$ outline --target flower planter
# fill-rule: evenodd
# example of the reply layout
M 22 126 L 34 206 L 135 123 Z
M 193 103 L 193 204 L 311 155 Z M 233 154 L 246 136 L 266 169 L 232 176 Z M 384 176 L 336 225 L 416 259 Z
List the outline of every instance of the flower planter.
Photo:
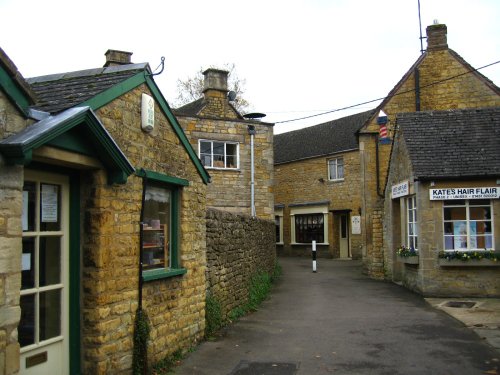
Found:
M 405 264 L 418 265 L 419 263 L 419 256 L 411 256 L 407 257 L 400 257 L 398 258 L 401 262 Z
M 466 261 L 455 259 L 450 260 L 446 259 L 438 259 L 438 263 L 440 267 L 500 267 L 500 261 L 495 261 L 488 259 L 483 259 L 479 260 L 475 259 L 471 259 Z

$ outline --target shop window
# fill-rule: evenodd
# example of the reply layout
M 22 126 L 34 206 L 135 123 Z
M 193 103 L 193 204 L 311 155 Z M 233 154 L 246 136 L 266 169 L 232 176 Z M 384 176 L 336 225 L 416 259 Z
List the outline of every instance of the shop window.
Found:
M 320 213 L 321 214 L 311 214 L 295 215 L 295 242 L 300 243 L 310 243 L 314 240 L 318 243 L 325 243 L 324 231 L 324 215 Z
M 199 157 L 205 168 L 226 169 L 237 169 L 239 166 L 239 144 L 232 142 L 215 141 L 207 140 L 199 140 Z
M 180 267 L 178 238 L 179 234 L 179 212 L 180 204 L 179 200 L 181 187 L 187 185 L 187 181 L 152 172 L 147 172 L 145 177 L 142 226 L 142 241 L 141 258 L 144 280 L 151 280 L 185 273 L 185 270 Z M 177 179 L 181 184 L 175 184 Z
M 494 244 L 491 202 L 488 200 L 451 200 L 447 201 L 443 201 L 444 249 L 450 251 L 490 250 L 493 250 L 493 244 Z
M 406 199 L 406 214 L 407 236 L 407 240 L 406 244 L 409 249 L 417 251 L 418 249 L 418 243 L 417 220 L 417 215 L 416 196 L 412 196 L 407 198 Z
M 342 157 L 337 158 L 328 160 L 328 176 L 329 180 L 343 180 L 344 178 L 344 162 Z

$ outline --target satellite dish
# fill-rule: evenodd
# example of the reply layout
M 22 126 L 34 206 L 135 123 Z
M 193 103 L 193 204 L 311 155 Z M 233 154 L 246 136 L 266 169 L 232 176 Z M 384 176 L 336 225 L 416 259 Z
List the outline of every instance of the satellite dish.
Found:
M 233 101 L 235 100 L 237 95 L 235 91 L 229 91 L 228 95 L 228 99 L 229 101 Z
M 262 118 L 266 116 L 266 114 L 260 113 L 249 113 L 242 116 L 247 119 L 258 119 Z

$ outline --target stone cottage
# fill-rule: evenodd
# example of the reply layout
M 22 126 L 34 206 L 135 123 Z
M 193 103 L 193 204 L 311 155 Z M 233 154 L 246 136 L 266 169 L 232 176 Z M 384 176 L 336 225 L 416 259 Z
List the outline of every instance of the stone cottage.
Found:
M 500 212 L 500 107 L 481 109 L 461 109 L 407 113 L 397 115 L 394 140 L 386 191 L 384 223 L 387 229 L 385 258 L 384 262 L 394 281 L 402 282 L 405 286 L 426 296 L 491 297 L 500 295 Z
M 229 95 L 227 71 L 210 68 L 204 71 L 204 86 L 203 97 L 193 102 L 176 109 L 175 113 L 193 148 L 195 149 L 205 168 L 210 171 L 211 181 L 207 191 L 207 206 L 229 212 L 250 215 L 269 220 L 273 220 L 274 197 L 273 192 L 273 124 L 253 119 L 249 116 L 243 117 L 232 104 L 234 98 Z M 252 177 L 252 159 L 254 172 Z
M 209 177 L 156 84 L 148 64 L 131 64 L 131 53 L 109 50 L 102 68 L 44 76 L 25 80 L 4 51 L 0 53 L 0 374 L 119 374 L 131 372 L 133 345 L 134 318 L 139 305 L 148 313 L 151 325 L 149 361 L 159 361 L 180 347 L 189 347 L 203 336 L 205 293 L 205 241 L 206 187 Z
M 279 254 L 310 256 L 312 239 L 316 241 L 318 256 L 348 259 L 360 259 L 362 254 L 362 237 L 359 225 L 362 204 L 360 184 L 360 158 L 356 133 L 374 112 L 368 111 L 318 125 L 277 135 L 274 139 L 275 161 L 275 204 L 277 250 Z
M 361 223 L 363 242 L 363 257 L 365 271 L 374 278 L 391 278 L 389 271 L 384 262 L 384 237 L 387 237 L 389 228 L 383 226 L 385 190 L 397 114 L 406 112 L 491 107 L 500 105 L 500 89 L 491 81 L 471 66 L 460 56 L 447 45 L 447 25 L 438 24 L 427 27 L 427 49 L 417 60 L 377 108 L 371 117 L 359 131 L 359 146 L 361 163 L 360 178 L 362 199 L 361 216 Z

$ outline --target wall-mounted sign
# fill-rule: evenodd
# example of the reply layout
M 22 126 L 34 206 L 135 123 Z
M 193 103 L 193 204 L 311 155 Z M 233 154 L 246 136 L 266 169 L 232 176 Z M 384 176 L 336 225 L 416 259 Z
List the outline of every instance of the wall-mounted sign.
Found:
M 361 217 L 359 216 L 352 216 L 351 219 L 351 224 L 352 234 L 361 234 Z
M 58 186 L 50 184 L 41 184 L 41 222 L 46 223 L 53 223 L 58 221 Z
M 393 199 L 409 195 L 409 183 L 408 181 L 404 181 L 400 183 L 392 186 L 391 193 L 392 199 Z
M 142 129 L 147 132 L 153 131 L 154 125 L 154 99 L 148 95 L 143 93 L 142 95 L 141 116 L 142 124 Z
M 453 188 L 431 189 L 429 191 L 430 196 L 430 200 L 447 200 L 470 199 L 496 199 L 500 198 L 500 187 L 459 187 L 457 188 Z

